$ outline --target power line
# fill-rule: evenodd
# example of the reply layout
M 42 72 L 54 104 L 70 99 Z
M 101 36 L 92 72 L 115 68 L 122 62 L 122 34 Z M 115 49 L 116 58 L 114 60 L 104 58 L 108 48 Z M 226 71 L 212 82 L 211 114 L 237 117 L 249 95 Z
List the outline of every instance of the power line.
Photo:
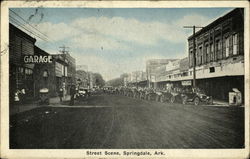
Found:
M 24 27 L 22 23 L 19 22 L 19 21 L 12 17 L 10 17 L 10 20 L 20 27 L 22 28 L 34 36 L 35 36 L 39 38 L 44 41 L 49 42 L 48 40 L 35 33 L 31 31 L 25 27 Z
M 10 16 L 10 20 L 12 21 L 17 25 L 27 31 L 31 34 L 41 39 L 42 40 L 49 42 L 48 39 L 46 39 L 42 37 L 39 37 L 41 36 L 31 31 L 25 27 L 23 25 L 21 22 Z
M 33 26 L 27 21 L 24 19 L 18 14 L 17 13 L 10 9 L 10 11 L 20 18 L 21 19 L 30 26 L 41 34 L 49 39 L 49 37 L 47 35 L 43 33 L 39 30 Z

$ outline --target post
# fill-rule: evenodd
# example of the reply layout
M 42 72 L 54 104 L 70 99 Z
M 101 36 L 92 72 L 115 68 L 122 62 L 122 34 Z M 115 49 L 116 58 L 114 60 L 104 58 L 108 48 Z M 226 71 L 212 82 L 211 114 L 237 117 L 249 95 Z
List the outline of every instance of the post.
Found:
M 66 92 L 65 89 L 66 91 L 66 82 L 65 69 L 66 57 L 66 53 L 68 53 L 68 51 L 65 51 L 67 50 L 65 49 L 70 47 L 61 46 L 63 47 L 58 47 L 63 49 L 59 52 L 62 52 L 64 61 L 63 69 L 64 67 L 63 72 L 63 81 L 65 85 L 64 92 L 63 93 L 65 99 Z
M 195 26 L 193 26 L 193 87 L 196 87 L 196 68 L 195 70 L 196 66 L 196 52 L 195 37 Z
M 193 38 L 192 36 L 193 40 L 193 87 L 196 87 L 196 51 L 195 36 L 195 29 L 198 28 L 202 28 L 204 27 L 192 26 L 184 26 L 184 28 L 193 28 Z

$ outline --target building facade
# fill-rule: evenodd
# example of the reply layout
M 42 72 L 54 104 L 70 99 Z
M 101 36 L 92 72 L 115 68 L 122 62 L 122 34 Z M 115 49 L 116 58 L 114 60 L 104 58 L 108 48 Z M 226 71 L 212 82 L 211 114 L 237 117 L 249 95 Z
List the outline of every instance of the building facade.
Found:
M 53 65 L 55 77 L 55 81 L 56 90 L 58 90 L 62 88 L 64 91 L 64 95 L 68 94 L 70 87 L 69 83 L 67 79 L 68 75 L 68 66 L 69 64 L 67 60 L 65 60 L 64 56 L 61 55 L 63 54 L 54 54 L 53 56 L 52 54 L 53 60 Z
M 52 58 L 52 62 L 50 63 L 39 63 L 35 64 L 34 69 L 34 83 L 35 97 L 38 98 L 39 98 L 39 90 L 43 88 L 48 88 L 49 90 L 49 96 L 54 97 L 52 96 L 57 96 L 57 92 L 58 92 L 57 88 L 55 72 L 55 59 Z M 40 56 L 51 56 L 50 54 L 36 46 L 35 47 L 35 55 Z
M 228 92 L 232 91 L 232 88 L 238 88 L 244 97 L 244 9 L 240 8 L 237 8 L 216 20 L 196 33 L 195 36 L 191 36 L 188 38 L 189 54 L 189 65 L 191 69 L 195 63 L 196 67 L 197 86 L 205 89 L 207 94 L 211 95 L 219 99 L 228 100 Z M 195 60 L 193 59 L 194 55 L 194 45 L 195 47 Z M 195 46 L 193 43 L 195 37 Z M 192 72 L 192 69 L 189 71 Z
M 23 58 L 26 55 L 34 55 L 34 51 L 36 39 L 30 36 L 24 32 L 13 25 L 9 23 L 9 88 L 10 102 L 14 102 L 14 95 L 16 91 L 24 89 L 25 91 L 26 96 L 26 100 L 30 100 L 27 98 L 32 98 L 35 96 L 34 85 L 34 64 L 25 64 Z
M 196 32 L 195 36 L 190 36 L 188 39 L 188 57 L 183 59 L 172 61 L 162 66 L 157 66 L 154 70 L 154 75 L 156 75 L 157 88 L 165 87 L 169 83 L 180 87 L 184 84 L 192 84 L 193 80 L 193 67 L 195 63 L 196 82 L 196 86 L 204 90 L 206 94 L 210 95 L 217 99 L 228 100 L 229 92 L 231 92 L 233 88 L 237 88 L 242 93 L 244 98 L 244 9 L 238 8 L 219 18 L 207 26 Z M 194 47 L 195 46 L 195 62 L 193 53 Z M 194 39 L 195 41 L 195 45 L 193 45 Z
M 177 60 L 175 59 L 151 59 L 146 62 L 146 69 L 147 79 L 147 83 L 148 87 L 158 88 L 157 83 L 158 85 L 157 79 L 159 76 L 160 75 L 165 72 L 165 67 L 169 62 Z

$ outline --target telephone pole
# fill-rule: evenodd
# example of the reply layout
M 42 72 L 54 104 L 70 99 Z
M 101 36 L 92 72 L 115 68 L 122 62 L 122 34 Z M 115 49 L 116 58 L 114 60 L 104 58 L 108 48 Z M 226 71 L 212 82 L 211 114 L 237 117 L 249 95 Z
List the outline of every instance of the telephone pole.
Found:
M 59 48 L 63 49 L 58 52 L 61 52 L 63 54 L 64 62 L 65 63 L 66 61 L 66 53 L 69 53 L 69 51 L 65 49 L 68 49 L 70 47 L 67 47 L 63 45 L 64 46 L 59 47 Z M 65 65 L 64 63 L 64 69 L 63 73 L 64 77 L 64 82 L 66 82 L 65 71 Z
M 193 40 L 193 87 L 196 87 L 196 51 L 195 36 L 195 29 L 198 28 L 202 28 L 204 27 L 196 26 L 184 26 L 184 28 L 193 28 L 193 38 L 192 36 Z
M 66 81 L 65 70 L 66 66 L 65 68 L 66 58 L 66 53 L 70 52 L 67 50 L 66 49 L 70 48 L 68 47 L 67 47 L 63 45 L 64 46 L 59 47 L 59 48 L 63 49 L 58 51 L 61 52 L 63 55 L 63 62 L 64 60 L 63 69 L 64 67 L 63 72 L 63 81 L 64 93 L 63 94 L 65 95 L 63 95 L 65 99 L 66 89 Z

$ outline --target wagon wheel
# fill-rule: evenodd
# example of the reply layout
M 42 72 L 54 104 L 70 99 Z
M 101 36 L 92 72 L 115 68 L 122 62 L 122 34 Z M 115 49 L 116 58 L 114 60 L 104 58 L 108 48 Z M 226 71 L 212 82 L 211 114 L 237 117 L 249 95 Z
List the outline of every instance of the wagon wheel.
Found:
M 149 94 L 148 96 L 148 100 L 150 101 L 151 100 L 151 96 Z
M 164 96 L 160 96 L 160 102 L 163 103 L 164 101 Z
M 187 96 L 184 96 L 182 99 L 182 104 L 186 105 L 187 103 Z
M 194 101 L 194 105 L 196 105 L 196 106 L 200 104 L 200 99 L 197 97 L 195 97 Z
M 207 102 L 207 104 L 212 105 L 213 103 L 213 99 L 211 97 Z
M 175 101 L 175 96 L 171 96 L 170 101 L 172 103 L 176 102 Z
M 155 100 L 157 103 L 159 101 L 159 97 L 160 96 L 156 95 Z

